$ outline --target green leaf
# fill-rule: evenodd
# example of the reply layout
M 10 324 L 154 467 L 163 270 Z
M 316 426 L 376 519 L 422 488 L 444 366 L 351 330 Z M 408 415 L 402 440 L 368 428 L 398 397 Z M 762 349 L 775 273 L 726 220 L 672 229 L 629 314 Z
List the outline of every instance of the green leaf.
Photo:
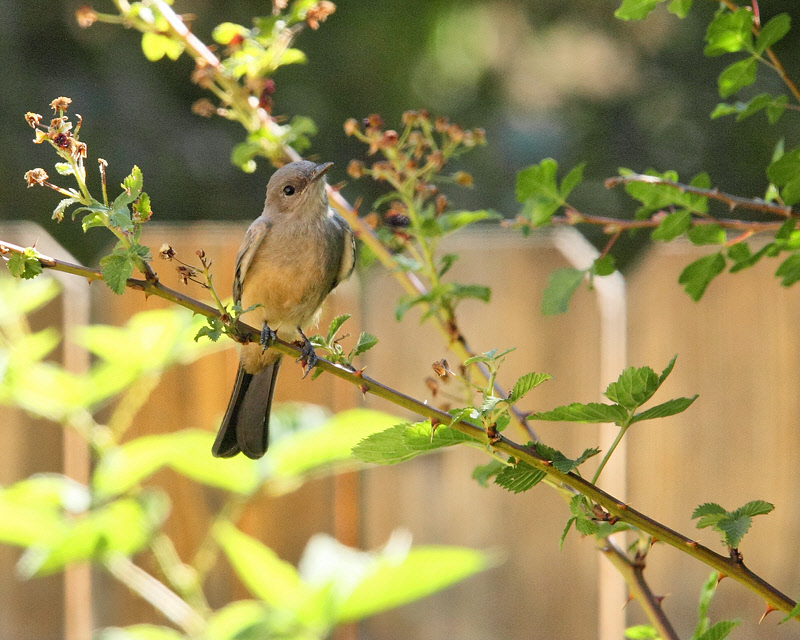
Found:
M 647 17 L 654 8 L 665 0 L 623 0 L 621 5 L 614 13 L 615 17 L 622 20 L 641 20 Z
M 710 282 L 725 269 L 726 262 L 724 257 L 721 252 L 708 255 L 691 263 L 684 269 L 679 277 L 679 283 L 683 285 L 687 293 L 694 301 L 698 301 L 702 296 Z
M 616 271 L 615 261 L 613 255 L 605 255 L 594 260 L 590 271 L 593 275 L 601 277 L 610 275 Z
M 271 626 L 268 622 L 274 617 L 274 613 L 263 602 L 252 600 L 241 600 L 232 602 L 213 612 L 207 620 L 207 625 L 202 634 L 207 638 L 217 640 L 254 640 L 269 637 L 271 633 Z
M 526 395 L 531 390 L 548 380 L 552 379 L 551 375 L 543 373 L 537 373 L 533 372 L 524 375 L 516 381 L 508 399 L 512 403 L 516 402 Z
M 548 280 L 548 284 L 543 294 L 541 310 L 543 315 L 555 315 L 567 312 L 570 299 L 586 275 L 586 271 L 569 268 L 562 268 L 556 270 L 551 273 Z
M 476 480 L 480 486 L 486 488 L 490 479 L 494 477 L 504 469 L 507 465 L 496 459 L 492 459 L 489 463 L 477 466 L 473 469 L 472 478 Z
M 601 452 L 596 448 L 586 448 L 579 458 L 574 460 L 567 457 L 561 452 L 555 449 L 541 443 L 536 443 L 536 448 L 540 455 L 553 463 L 553 467 L 563 473 L 569 473 L 581 465 L 590 458 Z
M 797 603 L 793 608 L 789 614 L 781 620 L 781 624 L 785 623 L 790 620 L 796 618 L 800 615 L 800 598 L 798 598 Z
M 107 627 L 100 630 L 92 636 L 93 640 L 186 640 L 186 636 L 172 628 L 148 624 L 137 624 L 124 627 Z
M 571 192 L 583 179 L 583 170 L 585 166 L 584 162 L 572 168 L 563 179 L 560 186 L 560 194 L 562 199 L 565 200 Z
M 712 111 L 709 117 L 711 120 L 726 116 L 740 113 L 740 109 L 734 104 L 722 103 L 718 103 Z
M 451 295 L 455 298 L 461 299 L 468 298 L 477 299 L 487 303 L 490 301 L 491 291 L 489 287 L 481 285 L 466 285 L 455 283 L 451 283 Z
M 659 376 L 648 366 L 639 368 L 629 367 L 622 372 L 616 381 L 609 384 L 605 391 L 604 395 L 614 402 L 628 409 L 634 409 L 648 401 L 661 385 Z
M 752 14 L 747 8 L 741 8 L 735 12 L 723 11 L 718 12 L 708 27 L 705 37 L 707 44 L 704 50 L 704 55 L 711 57 L 743 50 L 753 51 L 752 21 Z M 755 60 L 751 59 L 754 64 Z
M 343 314 L 336 317 L 330 322 L 327 333 L 327 342 L 331 343 L 339 330 L 342 326 L 351 316 L 350 314 Z
M 668 11 L 674 14 L 680 18 L 685 18 L 689 11 L 691 7 L 693 0 L 672 0 L 668 6 Z
M 742 88 L 750 85 L 755 81 L 756 75 L 756 58 L 751 57 L 733 63 L 724 69 L 720 74 L 718 78 L 718 89 L 721 97 L 726 98 Z
M 791 19 L 789 15 L 785 13 L 781 13 L 769 20 L 761 29 L 756 39 L 755 48 L 756 53 L 760 54 L 767 49 L 782 39 L 789 32 L 791 25 Z
M 534 165 L 518 172 L 516 184 L 516 195 L 517 201 L 523 204 L 521 215 L 528 220 L 534 226 L 540 226 L 548 223 L 558 209 L 564 202 L 556 182 L 557 162 L 550 158 L 546 158 L 538 165 Z
M 438 546 L 418 546 L 410 549 L 404 557 L 396 558 L 397 553 L 390 554 L 388 550 L 369 567 L 366 574 L 340 605 L 336 614 L 336 623 L 354 622 L 425 597 L 448 587 L 496 564 L 487 553 L 465 548 Z
M 722 640 L 727 637 L 734 628 L 740 624 L 740 621 L 736 620 L 729 621 L 720 621 L 716 623 L 701 635 L 696 637 L 695 640 Z
M 411 423 L 405 423 L 396 425 L 388 429 L 369 435 L 352 448 L 352 452 L 355 457 L 363 462 L 378 464 L 395 464 L 416 457 L 420 452 L 409 448 L 404 437 L 405 432 Z
M 442 256 L 440 260 L 440 266 L 438 272 L 438 276 L 441 278 L 444 274 L 448 272 L 454 263 L 458 260 L 459 256 L 457 254 L 453 254 L 449 253 Z
M 267 454 L 270 470 L 269 480 L 290 480 L 296 485 L 298 479 L 323 470 L 335 469 L 337 465 L 354 465 L 356 461 L 353 457 L 354 447 L 359 446 L 362 442 L 383 429 L 391 429 L 400 419 L 395 416 L 378 410 L 357 408 L 339 412 L 322 420 L 318 424 L 298 430 L 272 444 Z M 308 423 L 309 419 L 301 417 L 301 421 Z M 282 416 L 282 412 L 276 413 L 274 417 Z
M 126 252 L 115 252 L 100 259 L 101 273 L 104 281 L 114 293 L 121 295 L 125 290 L 127 279 L 131 277 L 134 267 L 134 262 L 130 255 Z
M 651 239 L 655 240 L 670 241 L 681 235 L 690 229 L 691 223 L 691 212 L 685 209 L 682 209 L 665 216 L 651 234 Z
M 225 22 L 216 26 L 212 32 L 212 37 L 215 42 L 227 46 L 236 36 L 244 38 L 249 36 L 249 30 L 241 25 L 229 22 Z
M 765 93 L 754 97 L 745 104 L 737 103 L 737 109 L 740 105 L 742 107 L 739 111 L 736 120 L 738 122 L 753 115 L 759 111 L 765 108 L 773 102 L 771 94 Z
M 790 206 L 800 201 L 800 148 L 797 148 L 785 153 L 770 164 L 767 170 L 767 175 L 770 181 L 775 185 L 781 188 L 781 195 L 784 203 Z M 795 222 L 793 218 L 791 222 Z
M 724 515 L 726 512 L 724 508 L 717 503 L 705 503 L 695 508 L 692 515 L 692 519 L 710 515 Z
M 559 550 L 563 550 L 563 544 L 568 534 L 570 529 L 577 519 L 577 516 L 571 516 L 568 520 L 564 528 L 560 537 L 559 544 Z
M 66 209 L 73 204 L 74 204 L 80 201 L 76 198 L 72 197 L 68 197 L 61 200 L 55 208 L 52 215 L 52 219 L 59 222 L 63 219 Z
M 499 220 L 503 217 L 496 212 L 484 210 L 479 210 L 475 211 L 457 211 L 445 213 L 438 217 L 437 219 L 442 228 L 445 233 L 453 232 L 465 226 L 486 220 Z
M 800 254 L 792 254 L 781 263 L 775 273 L 776 276 L 781 278 L 781 285 L 788 287 L 800 280 Z
M 22 254 L 13 254 L 8 257 L 7 266 L 12 276 L 26 280 L 30 280 L 43 272 L 43 268 L 38 258 L 38 252 L 34 249 L 29 247 L 24 249 Z
M 776 124 L 783 114 L 788 103 L 788 97 L 785 95 L 778 95 L 765 109 L 768 121 L 771 124 Z
M 495 483 L 508 490 L 516 494 L 529 490 L 547 476 L 545 472 L 535 468 L 523 461 L 520 461 L 514 466 L 505 467 L 495 478 Z
M 297 611 L 312 595 L 311 587 L 303 583 L 295 567 L 279 558 L 276 553 L 258 540 L 242 532 L 227 521 L 218 521 L 213 528 L 213 534 L 237 575 L 249 592 L 273 608 L 279 610 Z
M 725 544 L 732 548 L 738 548 L 742 539 L 749 529 L 752 523 L 752 518 L 745 516 L 741 516 L 736 518 L 728 517 L 719 518 L 715 528 L 722 532 Z
M 695 245 L 724 244 L 726 240 L 725 230 L 719 224 L 714 223 L 710 224 L 705 224 L 695 225 L 687 231 L 687 236 L 691 243 Z
M 378 343 L 378 338 L 371 334 L 365 332 L 361 332 L 355 346 L 351 351 L 349 357 L 352 358 L 361 354 L 367 351 L 373 347 Z
M 670 400 L 661 404 L 655 406 L 641 413 L 635 415 L 630 424 L 642 421 L 652 419 L 667 417 L 678 414 L 686 410 L 697 399 L 698 395 L 688 398 L 684 397 Z
M 143 34 L 141 44 L 144 55 L 151 62 L 158 61 L 166 55 L 172 60 L 176 60 L 185 49 L 182 43 L 169 37 L 152 32 L 147 32 Z
M 775 509 L 774 504 L 761 500 L 755 500 L 747 503 L 733 512 L 734 516 L 751 516 L 764 515 L 769 513 Z
M 625 638 L 629 640 L 658 640 L 659 636 L 657 631 L 651 625 L 635 625 L 637 626 L 628 627 L 625 631 Z
M 154 532 L 160 527 L 168 512 L 168 503 L 165 495 L 160 492 L 148 491 L 139 493 L 136 498 L 123 498 L 93 510 L 71 521 L 63 534 L 53 543 L 45 546 L 29 547 L 20 560 L 18 566 L 21 575 L 28 577 L 46 575 L 56 572 L 73 563 L 90 560 L 102 560 L 114 553 L 130 556 L 146 546 Z
M 569 405 L 558 407 L 550 411 L 538 412 L 529 416 L 529 419 L 553 421 L 564 421 L 584 423 L 621 423 L 628 419 L 628 413 L 623 406 L 617 404 L 611 405 L 599 403 L 591 403 L 585 404 L 573 403 Z

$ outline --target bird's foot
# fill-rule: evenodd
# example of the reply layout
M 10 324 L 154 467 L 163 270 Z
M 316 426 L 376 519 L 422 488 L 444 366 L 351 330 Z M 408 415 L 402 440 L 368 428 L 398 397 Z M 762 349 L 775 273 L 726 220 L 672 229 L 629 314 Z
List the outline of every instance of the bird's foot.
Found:
M 303 339 L 296 343 L 300 348 L 301 354 L 297 361 L 302 364 L 304 370 L 303 377 L 304 379 L 308 374 L 316 365 L 318 361 L 318 357 L 315 352 L 314 347 L 302 331 L 298 327 L 298 331 Z
M 260 335 L 259 343 L 262 347 L 262 353 L 272 344 L 277 340 L 277 334 L 266 323 L 263 323 Z

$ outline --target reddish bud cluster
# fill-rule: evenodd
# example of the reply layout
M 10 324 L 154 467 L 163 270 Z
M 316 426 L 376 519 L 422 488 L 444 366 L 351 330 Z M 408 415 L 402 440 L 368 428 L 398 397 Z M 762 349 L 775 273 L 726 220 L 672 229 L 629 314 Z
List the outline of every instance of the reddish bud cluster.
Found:
M 310 28 L 314 30 L 318 29 L 320 23 L 325 21 L 327 17 L 334 13 L 336 9 L 336 7 L 334 3 L 327 0 L 323 0 L 307 10 L 306 17 L 306 21 Z
M 83 28 L 87 28 L 93 25 L 97 19 L 97 13 L 92 8 L 87 5 L 83 5 L 76 10 L 75 15 L 79 27 Z

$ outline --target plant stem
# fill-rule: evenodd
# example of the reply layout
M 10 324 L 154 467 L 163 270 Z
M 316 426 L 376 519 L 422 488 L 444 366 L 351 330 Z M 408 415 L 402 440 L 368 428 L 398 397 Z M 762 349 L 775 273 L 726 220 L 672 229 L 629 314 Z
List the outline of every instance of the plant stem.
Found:
M 605 454 L 594 475 L 591 481 L 593 484 L 597 484 L 599 478 L 605 466 L 624 436 L 630 424 L 621 425 L 617 435 L 608 450 Z
M 456 421 L 452 427 L 497 451 L 501 451 L 546 473 L 553 483 L 567 487 L 582 494 L 622 521 L 700 561 L 742 584 L 775 609 L 790 613 L 795 604 L 791 599 L 746 567 L 743 562 L 719 554 L 630 507 L 575 473 L 563 473 L 554 468 L 551 462 L 543 459 L 534 449 L 511 441 L 501 434 L 490 444 L 485 430 L 466 421 Z M 316 366 L 360 388 L 363 393 L 370 393 L 440 424 L 450 424 L 452 417 L 447 413 L 387 386 L 359 372 L 353 372 L 321 358 Z M 129 288 L 141 290 L 147 295 L 155 295 L 207 317 L 219 317 L 219 312 L 208 305 L 166 287 L 157 281 L 130 279 L 126 282 Z M 84 277 L 89 281 L 101 279 L 101 275 L 95 270 L 54 259 L 40 254 L 38 258 L 43 267 Z M 300 358 L 300 349 L 281 340 L 276 340 L 271 348 L 294 358 Z M 0 253 L 25 253 L 22 247 L 0 240 Z M 237 328 L 243 335 L 248 334 L 255 338 L 260 337 L 260 330 L 240 322 Z

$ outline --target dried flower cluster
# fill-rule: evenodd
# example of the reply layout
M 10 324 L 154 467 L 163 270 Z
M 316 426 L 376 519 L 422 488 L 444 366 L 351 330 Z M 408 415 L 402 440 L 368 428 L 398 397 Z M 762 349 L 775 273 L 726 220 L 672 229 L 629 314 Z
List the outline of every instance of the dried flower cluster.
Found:
M 447 198 L 439 192 L 436 182 L 451 182 L 467 187 L 472 186 L 472 176 L 464 171 L 457 171 L 447 177 L 440 174 L 449 160 L 476 146 L 485 144 L 485 132 L 481 129 L 467 130 L 443 117 L 432 118 L 427 111 L 406 111 L 402 116 L 403 132 L 386 128 L 380 115 L 371 114 L 361 122 L 349 118 L 344 124 L 345 133 L 367 144 L 369 155 L 379 154 L 384 158 L 373 162 L 370 167 L 360 160 L 351 160 L 347 168 L 348 175 L 355 179 L 368 175 L 377 181 L 384 181 L 394 188 L 399 198 L 391 201 L 382 221 L 398 238 L 405 238 L 403 229 L 409 226 L 408 203 L 413 200 L 415 209 L 419 210 L 432 198 L 432 211 L 435 216 L 441 215 L 447 207 Z M 377 225 L 377 214 L 371 213 L 366 218 L 373 226 Z

